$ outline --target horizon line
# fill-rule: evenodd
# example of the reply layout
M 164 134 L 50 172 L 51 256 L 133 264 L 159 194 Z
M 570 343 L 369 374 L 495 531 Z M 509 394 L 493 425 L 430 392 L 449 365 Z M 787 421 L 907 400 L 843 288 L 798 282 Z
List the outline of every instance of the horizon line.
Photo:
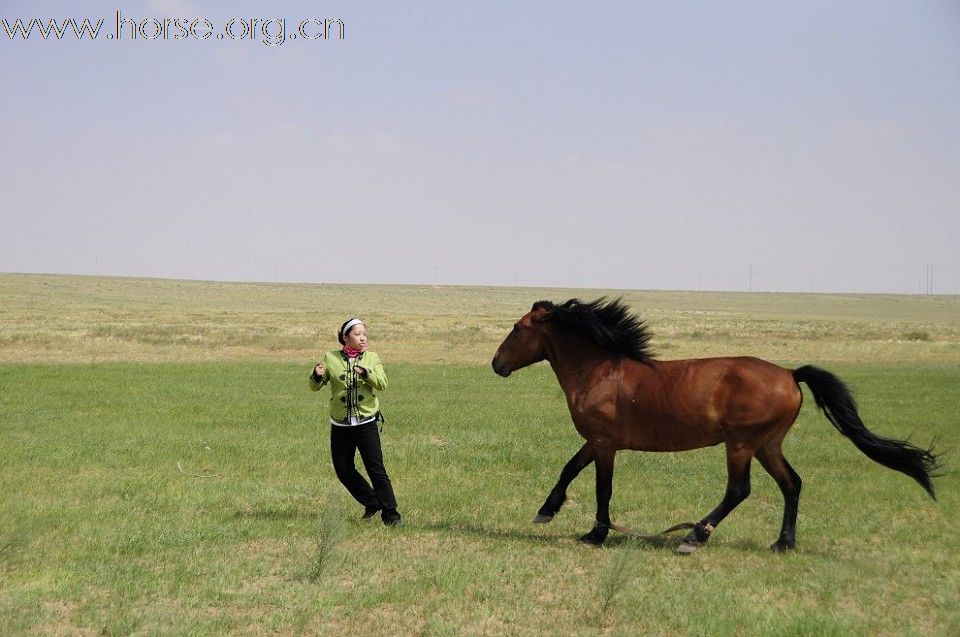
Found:
M 825 292 L 811 291 L 735 290 L 675 288 L 649 288 L 593 287 L 562 285 L 520 285 L 456 283 L 340 282 L 243 280 L 235 279 L 201 279 L 140 275 L 115 275 L 74 273 L 1 271 L 0 276 L 68 277 L 98 279 L 118 279 L 169 282 L 277 286 L 344 286 L 454 288 L 533 289 L 579 290 L 602 292 L 607 291 L 628 293 L 633 292 L 652 292 L 722 294 L 836 296 L 852 295 L 861 296 L 932 297 L 939 297 L 943 298 L 960 296 L 960 293 L 890 292 L 869 292 L 852 290 Z

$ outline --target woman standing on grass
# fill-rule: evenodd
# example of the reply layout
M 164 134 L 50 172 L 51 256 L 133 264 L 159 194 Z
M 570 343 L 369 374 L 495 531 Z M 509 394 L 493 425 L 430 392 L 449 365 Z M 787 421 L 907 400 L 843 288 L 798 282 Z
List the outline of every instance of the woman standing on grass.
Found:
M 360 319 L 354 318 L 343 323 L 338 332 L 338 339 L 343 349 L 327 351 L 322 362 L 316 365 L 309 379 L 310 390 L 317 391 L 329 382 L 331 389 L 330 409 L 331 425 L 331 449 L 333 464 L 337 477 L 355 499 L 366 508 L 362 519 L 370 519 L 379 511 L 384 525 L 393 526 L 402 524 L 391 482 L 384 465 L 380 439 L 377 424 L 382 419 L 377 392 L 386 389 L 387 380 L 379 355 L 367 349 L 367 336 L 365 326 Z M 354 462 L 357 449 L 373 486 L 357 471 Z

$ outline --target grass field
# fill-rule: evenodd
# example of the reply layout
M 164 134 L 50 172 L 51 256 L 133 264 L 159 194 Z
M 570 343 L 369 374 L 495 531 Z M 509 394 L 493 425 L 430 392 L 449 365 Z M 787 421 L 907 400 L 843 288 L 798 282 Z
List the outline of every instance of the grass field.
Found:
M 911 481 L 868 460 L 807 404 L 784 449 L 804 481 L 796 553 L 776 556 L 766 549 L 778 533 L 783 501 L 771 479 L 755 465 L 752 495 L 719 528 L 706 548 L 687 558 L 672 552 L 679 538 L 645 543 L 615 533 L 599 551 L 575 541 L 593 523 L 593 473 L 589 469 L 571 486 L 571 500 L 550 526 L 533 526 L 531 518 L 579 442 L 552 372 L 542 364 L 501 380 L 488 369 L 491 353 L 514 320 L 537 298 L 564 300 L 574 292 L 558 290 L 250 285 L 0 274 L 0 635 L 371 634 L 858 635 L 960 635 L 960 520 L 955 452 L 945 458 L 951 471 L 936 482 L 940 499 L 934 503 Z M 625 299 L 649 319 L 661 357 L 751 353 L 789 364 L 818 363 L 842 375 L 856 391 L 867 424 L 876 432 L 957 449 L 957 386 L 960 379 L 960 299 L 938 298 L 624 292 Z M 358 521 L 360 510 L 335 480 L 328 460 L 324 401 L 306 389 L 306 374 L 339 322 L 352 313 L 369 317 L 374 347 L 384 356 L 392 385 L 385 394 L 385 456 L 407 524 L 397 530 Z M 720 500 L 725 479 L 721 448 L 678 454 L 618 454 L 612 505 L 613 520 L 647 532 L 702 515 Z M 576 291 L 586 299 L 604 291 Z

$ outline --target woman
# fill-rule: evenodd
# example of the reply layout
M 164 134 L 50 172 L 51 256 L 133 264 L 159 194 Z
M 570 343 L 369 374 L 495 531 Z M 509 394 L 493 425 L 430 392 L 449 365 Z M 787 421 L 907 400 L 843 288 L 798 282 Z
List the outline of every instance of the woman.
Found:
M 314 392 L 329 383 L 331 387 L 330 407 L 332 460 L 337 477 L 355 499 L 365 507 L 363 519 L 370 519 L 379 511 L 384 525 L 393 526 L 402 524 L 391 482 L 384 465 L 377 422 L 381 420 L 378 393 L 386 388 L 387 380 L 379 355 L 367 349 L 367 336 L 365 326 L 360 319 L 354 318 L 344 322 L 337 334 L 343 349 L 326 352 L 323 362 L 317 364 L 310 377 L 309 386 Z M 373 486 L 357 471 L 353 460 L 358 449 Z

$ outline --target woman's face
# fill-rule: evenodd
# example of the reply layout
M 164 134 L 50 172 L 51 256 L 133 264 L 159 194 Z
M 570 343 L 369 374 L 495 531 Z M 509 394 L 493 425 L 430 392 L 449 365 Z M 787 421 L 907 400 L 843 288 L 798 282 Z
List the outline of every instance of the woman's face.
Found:
M 348 333 L 344 336 L 345 344 L 353 349 L 360 350 L 367 342 L 367 335 L 365 326 L 361 324 L 357 324 L 350 329 Z

